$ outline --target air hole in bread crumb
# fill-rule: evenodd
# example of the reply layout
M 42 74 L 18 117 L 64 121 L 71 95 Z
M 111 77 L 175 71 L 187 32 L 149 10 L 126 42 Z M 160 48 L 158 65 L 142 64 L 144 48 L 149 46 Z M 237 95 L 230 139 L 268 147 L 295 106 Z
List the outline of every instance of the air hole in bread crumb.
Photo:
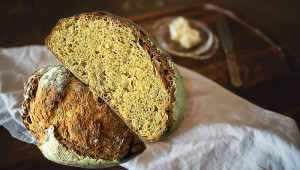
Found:
M 100 51 L 95 51 L 95 54 L 98 54 L 99 52 Z
M 74 62 L 73 64 L 74 66 L 80 64 L 78 62 Z
M 164 70 L 164 75 L 168 75 L 168 70 Z
M 157 106 L 154 106 L 154 111 L 157 112 L 158 110 Z
M 30 125 L 32 122 L 31 117 L 29 115 L 27 118 L 27 121 Z
M 142 39 L 139 38 L 138 42 L 139 42 L 141 46 L 143 43 Z
M 131 75 L 129 74 L 125 74 L 125 76 L 128 76 L 126 77 L 131 78 Z

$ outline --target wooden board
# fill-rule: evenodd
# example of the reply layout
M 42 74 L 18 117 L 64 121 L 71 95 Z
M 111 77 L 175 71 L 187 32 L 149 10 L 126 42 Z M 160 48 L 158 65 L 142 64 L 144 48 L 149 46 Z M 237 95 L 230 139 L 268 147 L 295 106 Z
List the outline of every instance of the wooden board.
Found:
M 231 31 L 234 44 L 234 49 L 244 85 L 240 88 L 235 88 L 231 85 L 228 70 L 225 59 L 225 54 L 220 46 L 214 56 L 206 60 L 199 60 L 179 57 L 171 54 L 171 56 L 175 63 L 190 69 L 207 77 L 236 94 L 262 107 L 291 117 L 296 120 L 298 127 L 300 122 L 300 85 L 299 80 L 287 62 L 288 56 L 284 53 L 283 49 L 274 42 L 262 31 L 249 23 L 230 11 L 209 3 L 198 3 L 149 13 L 129 18 L 147 31 L 151 35 L 155 37 L 157 31 L 153 29 L 154 23 L 163 18 L 173 16 L 182 16 L 203 22 L 217 35 L 216 22 L 220 19 L 227 19 Z
M 154 37 L 158 33 L 153 28 L 154 23 L 163 18 L 173 16 L 184 16 L 184 17 L 200 21 L 208 25 L 217 36 L 216 27 L 216 22 L 220 19 L 225 18 L 229 23 L 233 39 L 235 52 L 238 62 L 245 84 L 244 88 L 247 88 L 267 80 L 272 79 L 283 74 L 286 74 L 290 71 L 285 62 L 285 56 L 281 49 L 259 30 L 241 19 L 231 12 L 214 5 L 205 3 L 201 3 L 199 4 L 189 5 L 162 11 L 142 15 L 129 18 L 139 25 Z M 227 88 L 231 88 L 223 49 L 219 46 L 217 53 L 211 58 L 207 60 L 199 60 L 186 58 L 182 58 L 172 55 L 171 56 L 176 63 L 191 69 L 206 76 Z

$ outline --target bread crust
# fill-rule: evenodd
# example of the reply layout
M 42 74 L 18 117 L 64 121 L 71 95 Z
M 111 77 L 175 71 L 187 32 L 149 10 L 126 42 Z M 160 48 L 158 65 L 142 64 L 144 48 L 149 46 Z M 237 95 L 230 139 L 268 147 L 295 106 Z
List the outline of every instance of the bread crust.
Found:
M 155 138 L 148 138 L 139 134 L 139 131 L 135 131 L 139 136 L 148 141 L 158 141 L 168 136 L 173 133 L 178 126 L 179 126 L 183 119 L 186 107 L 186 93 L 185 88 L 182 77 L 174 64 L 172 60 L 167 53 L 163 51 L 151 37 L 140 27 L 134 23 L 126 19 L 106 12 L 100 11 L 101 12 L 87 13 L 80 14 L 69 18 L 61 19 L 53 29 L 50 35 L 46 39 L 45 43 L 49 50 L 53 53 L 55 57 L 59 60 L 67 67 L 80 79 L 84 82 L 88 84 L 76 71 L 66 65 L 53 51 L 50 47 L 49 43 L 51 38 L 55 32 L 61 30 L 61 23 L 65 22 L 65 21 L 70 19 L 75 20 L 78 18 L 83 17 L 87 19 L 104 18 L 108 18 L 112 20 L 117 20 L 121 22 L 124 26 L 130 28 L 133 32 L 136 37 L 138 43 L 139 42 L 150 55 L 151 57 L 152 64 L 154 68 L 154 72 L 161 77 L 161 80 L 169 94 L 170 104 L 165 108 L 167 115 L 166 120 L 162 120 L 167 123 L 164 129 L 163 127 Z M 121 114 L 118 115 L 125 121 L 128 126 L 132 127 L 130 120 L 126 120 Z M 95 91 L 105 100 L 106 100 L 104 96 L 99 91 Z M 185 98 L 183 99 L 179 99 L 176 97 Z M 176 108 L 178 110 L 173 110 Z M 176 88 L 180 88 L 179 90 Z M 117 110 L 116 108 L 113 109 Z
M 70 156 L 75 154 L 85 159 L 89 158 L 93 162 L 92 169 L 95 164 L 97 168 L 110 166 L 125 160 L 128 157 L 142 152 L 146 148 L 143 143 L 109 107 L 101 98 L 90 90 L 89 87 L 76 78 L 70 71 L 62 66 L 57 65 L 55 66 L 46 66 L 41 68 L 33 73 L 25 84 L 24 93 L 24 100 L 22 108 L 22 119 L 25 126 L 38 142 L 38 146 L 46 157 L 51 160 L 60 163 L 88 168 L 90 167 L 83 162 L 79 164 L 70 159 L 70 162 L 61 161 L 62 157 L 58 157 L 53 153 L 58 151 L 51 149 L 45 149 L 45 146 L 50 147 L 49 143 L 49 129 L 53 128 L 52 132 L 56 141 L 51 143 L 59 143 L 59 146 L 68 151 Z

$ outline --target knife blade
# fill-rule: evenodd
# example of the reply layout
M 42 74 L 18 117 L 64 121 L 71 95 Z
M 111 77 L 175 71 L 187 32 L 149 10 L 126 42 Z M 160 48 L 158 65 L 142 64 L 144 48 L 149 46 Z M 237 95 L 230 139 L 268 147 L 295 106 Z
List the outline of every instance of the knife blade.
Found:
M 222 19 L 221 19 L 217 21 L 217 26 L 220 40 L 222 44 L 226 58 L 226 62 L 227 64 L 231 82 L 232 85 L 236 87 L 241 87 L 243 83 L 242 82 L 240 75 L 239 68 L 237 64 L 236 57 L 233 49 L 233 42 L 231 36 L 231 35 L 228 24 L 227 24 L 226 20 Z

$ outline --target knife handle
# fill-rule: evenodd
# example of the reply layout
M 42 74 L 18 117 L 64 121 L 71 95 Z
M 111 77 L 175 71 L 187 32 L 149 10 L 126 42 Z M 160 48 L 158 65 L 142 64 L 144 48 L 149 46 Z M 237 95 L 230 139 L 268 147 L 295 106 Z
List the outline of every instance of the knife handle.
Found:
M 242 84 L 243 84 L 240 76 L 239 67 L 238 68 L 237 63 L 235 55 L 233 51 L 227 51 L 225 52 L 227 57 L 226 58 L 227 63 L 230 76 L 230 79 L 233 86 L 238 87 L 242 86 Z

